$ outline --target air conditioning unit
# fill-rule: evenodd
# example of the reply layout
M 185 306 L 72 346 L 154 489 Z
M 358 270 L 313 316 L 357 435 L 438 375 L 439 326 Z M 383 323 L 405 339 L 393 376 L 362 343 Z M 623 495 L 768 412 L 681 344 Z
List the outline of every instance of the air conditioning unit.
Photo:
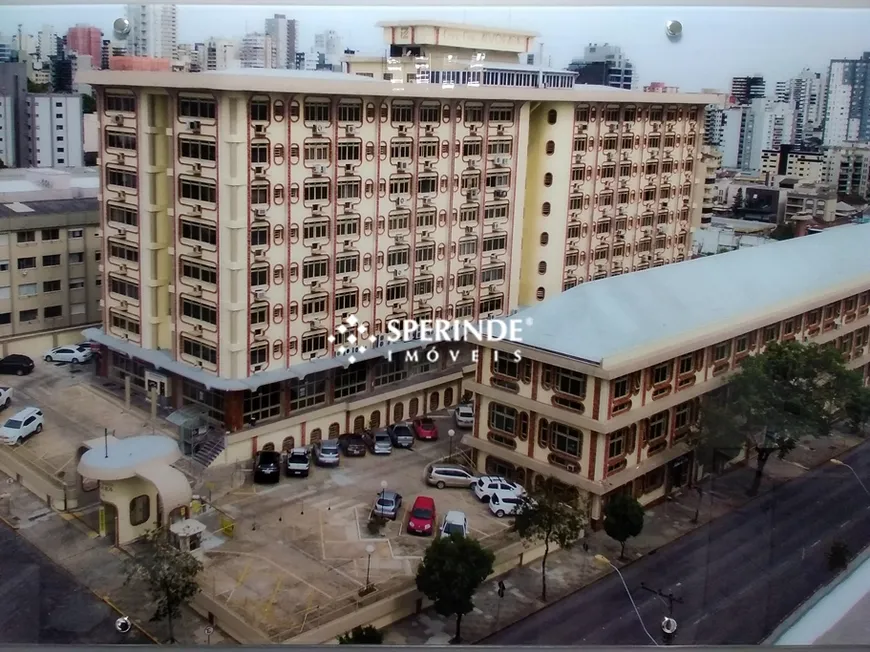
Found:
M 203 327 L 200 325 L 195 325 L 193 329 L 194 334 L 197 335 L 201 336 L 203 333 Z
M 422 205 L 425 207 L 429 207 L 433 206 L 433 201 L 431 197 L 424 197 L 422 201 Z
M 325 167 L 322 165 L 313 165 L 313 172 L 314 176 L 321 176 L 323 175 L 325 171 Z
M 201 297 L 203 293 L 202 286 L 200 285 L 195 285 L 192 291 L 192 294 L 197 297 Z
M 266 367 L 265 363 L 260 363 L 252 366 L 252 371 L 256 373 L 262 371 Z
M 253 253 L 253 260 L 257 263 L 266 262 L 266 255 L 264 251 L 260 250 L 255 250 Z
M 266 218 L 266 210 L 259 208 L 254 210 L 254 221 L 264 221 Z
M 201 121 L 192 121 L 187 124 L 188 130 L 196 134 L 200 133 L 201 129 Z
M 118 228 L 118 232 L 117 233 L 118 237 L 122 239 L 126 239 L 126 235 L 127 233 L 126 229 L 122 228 Z
M 253 293 L 256 300 L 264 300 L 266 296 L 266 292 L 261 290 L 257 290 Z
M 467 192 L 467 197 L 470 199 L 475 199 L 478 197 L 479 193 L 479 189 L 475 188 L 470 188 Z
M 408 129 L 406 125 L 400 125 L 398 128 L 398 134 L 402 136 L 406 136 L 407 135 L 407 131 Z
M 266 126 L 261 124 L 258 124 L 254 126 L 255 135 L 260 136 L 264 136 L 266 132 Z
M 408 166 L 407 162 L 402 161 L 398 161 L 396 165 L 397 165 L 397 170 L 401 172 L 402 172 L 406 171 Z
M 198 163 L 192 165 L 192 173 L 196 175 L 201 175 L 202 173 L 202 165 Z
M 122 300 L 119 305 L 121 310 L 123 311 L 127 311 L 129 307 L 128 301 Z
M 254 171 L 255 177 L 261 178 L 265 176 L 266 172 L 266 170 L 265 166 L 264 166 L 259 165 L 254 167 Z
M 118 191 L 117 194 L 118 201 L 123 202 L 125 202 L 127 198 L 127 193 L 124 191 Z
M 424 170 L 429 172 L 433 171 L 433 162 L 431 161 L 425 161 L 424 164 Z
M 468 169 L 475 170 L 477 165 L 476 161 L 472 159 L 467 162 Z
M 201 257 L 203 254 L 203 250 L 201 246 L 199 245 L 195 245 L 192 249 L 192 255 L 197 257 Z
M 354 167 L 356 167 L 352 164 L 346 164 L 344 168 L 346 176 L 347 175 L 352 175 L 354 171 Z
M 128 273 L 129 269 L 127 265 L 122 263 L 119 267 L 119 271 L 122 275 L 126 275 Z
M 509 159 L 504 157 L 497 157 L 494 161 L 495 165 L 501 167 L 508 167 L 509 165 Z
M 201 214 L 202 212 L 202 206 L 198 204 L 193 206 L 193 213 L 197 214 Z
M 502 189 L 496 189 L 494 192 L 494 196 L 497 198 L 506 198 L 507 196 L 507 191 Z
M 253 328 L 252 332 L 255 337 L 261 337 L 265 336 L 265 331 L 266 331 L 265 327 L 261 326 L 260 326 Z
M 346 128 L 346 135 L 349 136 L 355 136 L 357 133 L 357 127 L 354 125 L 347 125 Z
M 119 114 L 120 115 L 115 115 L 113 118 L 113 122 L 115 125 L 122 126 L 124 123 L 124 118 L 123 116 Z
M 396 205 L 400 207 L 404 207 L 407 203 L 407 199 L 402 197 L 400 197 L 396 199 Z
M 574 158 L 574 162 L 578 163 L 582 162 L 583 158 L 583 153 L 575 153 Z
M 576 473 L 578 470 L 578 466 L 575 464 L 571 463 L 566 465 L 566 471 L 573 473 Z
M 497 134 L 500 135 L 504 135 L 505 131 L 505 129 L 504 125 L 498 125 L 497 130 Z
M 116 154 L 116 162 L 120 164 L 124 164 L 125 162 L 125 154 L 120 152 Z

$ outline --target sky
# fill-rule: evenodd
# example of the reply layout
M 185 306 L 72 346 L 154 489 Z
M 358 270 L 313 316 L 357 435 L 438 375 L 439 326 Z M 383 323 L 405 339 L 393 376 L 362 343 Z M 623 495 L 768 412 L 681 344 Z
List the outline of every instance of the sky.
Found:
M 556 67 L 564 67 L 572 58 L 582 56 L 584 46 L 592 42 L 618 44 L 633 62 L 642 85 L 656 80 L 689 92 L 706 88 L 727 90 L 732 76 L 764 74 L 771 93 L 776 82 L 794 76 L 805 68 L 824 73 L 831 58 L 857 58 L 870 49 L 870 9 L 789 9 L 652 7 L 636 8 L 540 7 L 530 8 L 463 8 L 447 4 L 426 8 L 334 6 L 315 7 L 268 5 L 239 7 L 225 6 L 179 6 L 179 42 L 200 42 L 211 36 L 240 37 L 247 31 L 263 31 L 265 19 L 278 12 L 300 21 L 300 48 L 308 50 L 316 33 L 333 28 L 342 38 L 344 46 L 365 54 L 383 54 L 385 47 L 381 31 L 375 25 L 378 21 L 425 19 L 538 31 L 546 58 Z M 101 27 L 108 38 L 113 20 L 123 15 L 123 5 L 45 5 L 36 7 L 0 6 L 0 31 L 9 34 L 21 24 L 25 33 L 35 34 L 48 22 L 59 34 L 78 22 Z M 679 19 L 684 27 L 683 39 L 675 43 L 668 40 L 663 30 L 666 20 Z

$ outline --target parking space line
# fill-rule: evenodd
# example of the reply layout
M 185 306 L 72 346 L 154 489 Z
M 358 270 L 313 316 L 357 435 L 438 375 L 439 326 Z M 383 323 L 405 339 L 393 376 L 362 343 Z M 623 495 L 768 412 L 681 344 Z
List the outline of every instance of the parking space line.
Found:
M 330 594 L 285 568 L 279 564 L 259 554 L 236 551 L 227 551 L 214 548 L 208 552 L 215 554 L 232 555 L 254 559 L 265 562 L 267 564 L 276 568 L 285 573 L 297 581 L 320 593 L 331 600 L 334 597 Z

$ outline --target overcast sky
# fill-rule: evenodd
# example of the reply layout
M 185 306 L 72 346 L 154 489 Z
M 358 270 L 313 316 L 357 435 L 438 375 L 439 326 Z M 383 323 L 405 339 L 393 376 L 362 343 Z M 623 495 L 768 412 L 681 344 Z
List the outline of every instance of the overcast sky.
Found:
M 385 50 L 382 35 L 374 23 L 385 20 L 432 19 L 538 31 L 552 65 L 562 68 L 572 57 L 581 56 L 585 45 L 591 42 L 619 44 L 634 63 L 642 84 L 658 80 L 688 91 L 703 88 L 727 89 L 731 76 L 763 73 L 771 91 L 775 82 L 797 74 L 804 66 L 823 72 L 831 58 L 858 58 L 864 50 L 870 51 L 870 10 L 674 8 L 583 8 L 543 7 L 531 9 L 461 8 L 454 6 L 406 9 L 398 7 L 307 7 L 253 6 L 244 8 L 220 6 L 179 6 L 179 42 L 199 42 L 211 36 L 240 37 L 247 31 L 263 31 L 264 19 L 277 12 L 299 20 L 302 49 L 309 49 L 315 33 L 333 28 L 342 37 L 344 46 L 363 53 L 380 54 Z M 37 33 L 47 21 L 60 33 L 76 22 L 99 26 L 108 36 L 114 19 L 123 15 L 123 5 L 84 6 L 0 7 L 0 29 L 9 33 L 22 23 L 25 33 Z M 679 19 L 684 25 L 684 38 L 678 43 L 670 43 L 663 32 L 666 19 Z

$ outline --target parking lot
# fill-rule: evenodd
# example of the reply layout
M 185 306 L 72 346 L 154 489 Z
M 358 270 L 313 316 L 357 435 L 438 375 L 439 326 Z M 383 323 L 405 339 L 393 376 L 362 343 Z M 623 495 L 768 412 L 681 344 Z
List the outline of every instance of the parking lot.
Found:
M 434 442 L 417 442 L 413 451 L 397 450 L 384 457 L 342 458 L 339 469 L 312 468 L 309 478 L 282 478 L 280 485 L 266 486 L 249 484 L 218 499 L 217 507 L 235 519 L 233 536 L 207 553 L 206 588 L 278 643 L 351 610 L 368 578 L 383 597 L 412 578 L 431 538 L 406 533 L 408 513 L 416 497 L 424 494 L 435 499 L 438 527 L 447 510 L 462 510 L 468 517 L 472 536 L 496 548 L 510 520 L 495 518 L 470 490 L 427 487 L 423 478 L 426 465 L 448 455 L 450 445 L 446 430 L 453 427 L 450 415 L 436 416 L 440 438 Z M 390 522 L 380 534 L 371 534 L 367 528 L 371 507 L 383 486 L 403 496 L 402 510 L 395 522 Z M 370 559 L 366 548 L 374 548 Z
M 42 432 L 31 437 L 18 447 L 23 457 L 53 475 L 63 474 L 75 465 L 77 453 L 83 441 L 102 436 L 105 428 L 119 438 L 151 431 L 151 425 L 139 412 L 120 410 L 119 403 L 108 398 L 92 386 L 93 368 L 91 364 L 77 365 L 45 362 L 41 359 L 34 359 L 35 367 L 33 372 L 28 376 L 0 375 L 0 385 L 13 388 L 12 402 L 2 415 L 3 422 L 25 407 L 37 407 L 43 411 L 45 424 Z

